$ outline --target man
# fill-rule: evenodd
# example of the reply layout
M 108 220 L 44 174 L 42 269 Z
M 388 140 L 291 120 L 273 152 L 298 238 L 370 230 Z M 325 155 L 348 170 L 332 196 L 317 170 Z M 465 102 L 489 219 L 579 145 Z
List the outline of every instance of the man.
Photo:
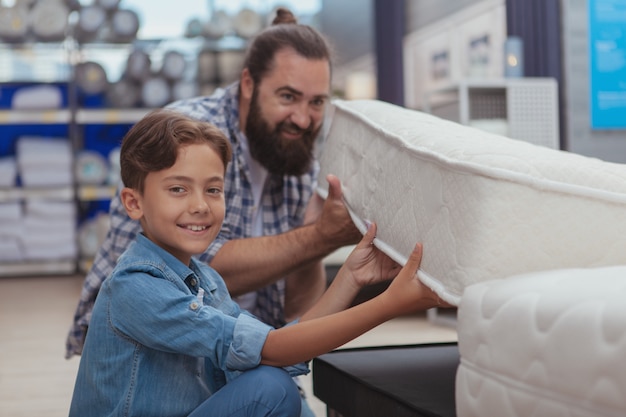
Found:
M 339 180 L 331 176 L 329 197 L 323 202 L 314 192 L 319 166 L 313 157 L 314 145 L 321 128 L 325 110 L 330 98 L 330 50 L 324 39 L 311 27 L 297 24 L 290 12 L 283 9 L 278 12 L 273 25 L 261 32 L 250 45 L 239 82 L 217 91 L 213 95 L 174 103 L 168 106 L 198 119 L 212 122 L 230 138 L 234 154 L 225 177 L 226 217 L 218 238 L 199 259 L 208 263 L 223 276 L 231 293 L 242 306 L 270 325 L 279 327 L 306 311 L 324 291 L 326 283 L 322 259 L 337 248 L 358 242 L 361 235 L 352 223 L 342 200 Z M 111 202 L 111 227 L 86 278 L 67 343 L 66 357 L 81 353 L 94 301 L 103 280 L 110 274 L 119 256 L 140 230 L 138 223 L 128 219 L 117 195 Z

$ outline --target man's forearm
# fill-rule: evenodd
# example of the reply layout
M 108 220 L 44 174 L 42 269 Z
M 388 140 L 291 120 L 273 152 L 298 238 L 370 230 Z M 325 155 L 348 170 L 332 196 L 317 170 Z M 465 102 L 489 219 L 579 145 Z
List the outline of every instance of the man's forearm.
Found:
M 285 285 L 285 296 L 284 317 L 286 322 L 290 322 L 301 316 L 311 308 L 319 299 L 323 295 L 326 288 L 326 275 L 324 266 L 322 261 L 315 261 L 297 269 L 289 274 L 286 278 Z
M 338 247 L 336 243 L 330 242 L 321 234 L 314 224 L 309 224 L 278 235 L 233 240 L 225 243 L 212 260 L 210 264 L 224 279 L 232 296 L 239 295 L 262 288 L 293 272 L 304 265 L 319 261 Z

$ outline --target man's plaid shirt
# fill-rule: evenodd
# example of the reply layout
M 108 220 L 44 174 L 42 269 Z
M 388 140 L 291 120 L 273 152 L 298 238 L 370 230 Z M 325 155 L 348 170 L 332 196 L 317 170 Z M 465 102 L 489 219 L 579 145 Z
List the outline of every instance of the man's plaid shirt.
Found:
M 179 101 L 167 106 L 198 119 L 210 122 L 223 131 L 230 140 L 233 148 L 233 158 L 227 169 L 225 187 L 226 215 L 221 231 L 216 239 L 205 252 L 196 258 L 208 263 L 226 241 L 252 236 L 254 204 L 249 178 L 250 172 L 243 156 L 241 142 L 246 137 L 239 131 L 238 82 L 207 96 Z M 95 257 L 93 266 L 86 277 L 66 344 L 66 357 L 81 353 L 94 302 L 103 281 L 112 271 L 118 258 L 140 230 L 139 223 L 129 219 L 117 194 L 110 206 L 111 225 L 106 238 Z M 265 235 L 273 235 L 285 232 L 302 224 L 306 204 L 312 195 L 320 166 L 316 161 L 309 173 L 299 177 L 287 176 L 270 176 L 263 191 L 262 204 L 263 231 Z M 267 323 L 275 327 L 284 325 L 283 311 L 284 301 L 284 282 L 281 278 L 275 283 L 257 292 L 256 309 L 251 312 Z

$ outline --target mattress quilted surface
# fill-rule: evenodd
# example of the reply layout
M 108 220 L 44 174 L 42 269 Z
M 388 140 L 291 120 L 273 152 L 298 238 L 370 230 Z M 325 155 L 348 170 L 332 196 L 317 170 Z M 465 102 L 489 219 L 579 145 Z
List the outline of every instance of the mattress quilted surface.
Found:
M 458 340 L 461 362 L 456 378 L 456 404 L 458 417 L 490 416 L 585 417 L 626 416 L 626 301 L 626 266 L 546 271 L 475 284 L 466 288 L 458 312 Z
M 471 284 L 529 272 L 564 268 L 593 267 L 626 264 L 626 166 L 540 146 L 488 133 L 422 113 L 375 100 L 334 101 L 333 117 L 321 156 L 320 195 L 325 196 L 327 185 L 324 177 L 329 173 L 337 175 L 343 183 L 345 200 L 358 227 L 364 232 L 366 221 L 375 221 L 379 227 L 376 245 L 403 265 L 416 242 L 424 242 L 424 256 L 419 278 L 449 302 L 457 306 L 465 288 Z

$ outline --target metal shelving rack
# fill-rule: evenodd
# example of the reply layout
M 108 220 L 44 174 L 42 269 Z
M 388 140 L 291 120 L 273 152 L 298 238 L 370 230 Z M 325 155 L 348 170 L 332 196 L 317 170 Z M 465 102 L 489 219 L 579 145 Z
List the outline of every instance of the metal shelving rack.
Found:
M 0 44 L 0 51 L 6 59 L 0 69 L 0 84 L 25 84 L 34 85 L 50 83 L 61 85 L 67 88 L 66 105 L 60 108 L 40 109 L 0 109 L 0 126 L 43 125 L 67 125 L 67 136 L 75 153 L 82 149 L 83 145 L 81 128 L 89 124 L 132 124 L 145 115 L 150 109 L 91 109 L 81 108 L 78 102 L 76 86 L 72 77 L 72 66 L 79 62 L 79 45 L 67 40 L 59 43 L 48 43 Z M 115 187 L 108 185 L 97 186 L 89 185 L 78 185 L 74 179 L 73 185 L 57 187 L 36 188 L 17 186 L 0 188 L 0 203 L 22 202 L 30 199 L 64 201 L 86 202 L 100 200 L 108 200 L 115 194 Z M 75 273 L 86 260 L 77 259 L 61 259 L 0 261 L 0 276 L 14 276 L 68 274 Z M 37 65 L 49 69 L 46 73 L 31 74 L 16 80 L 11 67 L 23 56 L 27 59 L 36 61 Z M 4 138 L 0 136 L 0 140 L 12 140 Z

